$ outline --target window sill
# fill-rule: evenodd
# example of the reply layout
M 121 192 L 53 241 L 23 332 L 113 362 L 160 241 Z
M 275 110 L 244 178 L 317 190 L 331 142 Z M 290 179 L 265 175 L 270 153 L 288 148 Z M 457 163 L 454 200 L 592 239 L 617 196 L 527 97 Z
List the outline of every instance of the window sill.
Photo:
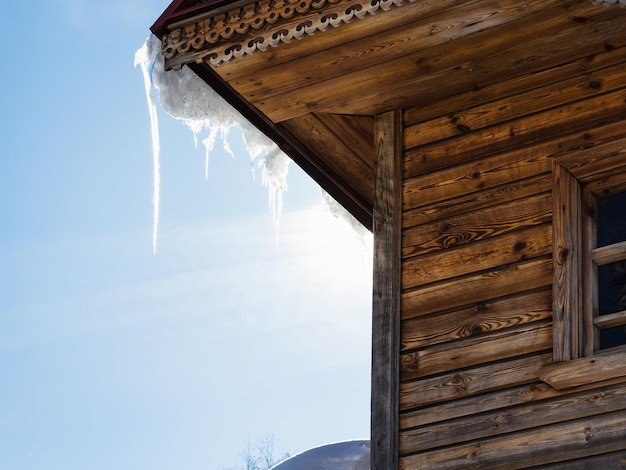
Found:
M 626 382 L 626 348 L 620 347 L 613 349 L 597 353 L 593 356 L 562 362 L 549 364 L 543 367 L 540 372 L 540 379 L 550 385 L 557 390 L 561 390 L 597 382 L 601 382 L 616 379 L 621 379 Z

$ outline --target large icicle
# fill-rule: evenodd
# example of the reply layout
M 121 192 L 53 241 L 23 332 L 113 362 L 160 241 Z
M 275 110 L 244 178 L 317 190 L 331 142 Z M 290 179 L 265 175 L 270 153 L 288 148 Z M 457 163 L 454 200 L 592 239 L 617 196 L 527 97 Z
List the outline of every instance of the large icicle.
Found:
M 205 148 L 205 177 L 207 176 L 209 156 L 219 135 L 224 149 L 232 155 L 227 139 L 233 127 L 241 128 L 245 145 L 249 156 L 252 161 L 260 158 L 258 165 L 263 169 L 263 184 L 268 187 L 270 211 L 274 220 L 278 222 L 282 208 L 282 196 L 287 188 L 286 179 L 290 160 L 278 147 L 275 143 L 257 129 L 200 78 L 185 66 L 177 71 L 164 71 L 164 59 L 160 52 L 160 41 L 152 35 L 135 55 L 135 66 L 140 65 L 143 70 L 151 122 L 155 171 L 155 218 L 153 239 L 155 251 L 158 221 L 159 181 L 158 177 L 159 151 L 158 124 L 155 103 L 155 95 L 157 91 L 160 104 L 167 113 L 183 122 L 192 131 L 196 144 L 201 134 L 206 133 L 200 140 Z
M 160 146 L 158 122 L 158 118 L 156 106 L 155 90 L 152 84 L 152 67 L 154 63 L 154 58 L 157 53 L 158 42 L 152 41 L 149 38 L 142 47 L 135 54 L 134 66 L 140 65 L 143 75 L 145 92 L 149 110 L 149 115 L 151 128 L 153 167 L 153 252 L 156 253 L 160 203 Z

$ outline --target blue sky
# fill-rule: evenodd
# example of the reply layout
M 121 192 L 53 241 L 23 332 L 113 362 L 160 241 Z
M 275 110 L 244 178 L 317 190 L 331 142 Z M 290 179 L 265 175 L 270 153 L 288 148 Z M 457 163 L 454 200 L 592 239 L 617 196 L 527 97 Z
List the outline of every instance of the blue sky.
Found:
M 277 448 L 292 453 L 329 442 L 368 436 L 371 292 L 371 256 L 344 226 L 322 214 L 318 187 L 292 164 L 278 237 L 268 210 L 267 189 L 252 179 L 249 160 L 236 133 L 229 139 L 238 157 L 233 159 L 217 147 L 211 156 L 208 181 L 204 181 L 204 152 L 195 148 L 190 130 L 161 112 L 161 214 L 157 254 L 152 253 L 152 176 L 149 122 L 141 72 L 133 67 L 134 52 L 144 43 L 150 25 L 166 7 L 169 1 L 38 0 L 5 5 L 0 36 L 6 46 L 2 63 L 0 212 L 0 469 L 40 469 L 217 469 L 237 464 L 239 450 L 264 435 L 273 434 Z

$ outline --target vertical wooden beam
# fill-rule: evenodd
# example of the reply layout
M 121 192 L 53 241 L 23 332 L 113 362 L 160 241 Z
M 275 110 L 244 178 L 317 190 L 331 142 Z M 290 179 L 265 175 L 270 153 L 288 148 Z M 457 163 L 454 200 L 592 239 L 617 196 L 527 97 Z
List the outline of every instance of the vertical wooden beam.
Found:
M 393 111 L 377 116 L 375 127 L 375 177 L 373 222 L 374 250 L 372 345 L 371 452 L 370 469 L 375 470 L 393 470 L 398 468 L 399 388 L 400 314 L 401 274 L 401 211 L 402 179 L 402 115 L 400 111 Z
M 582 248 L 584 252 L 582 259 L 582 303 L 581 350 L 582 356 L 592 356 L 600 343 L 600 332 L 594 325 L 594 317 L 596 316 L 599 303 L 598 296 L 598 280 L 597 265 L 592 260 L 591 252 L 597 246 L 596 213 L 597 209 L 596 198 L 589 188 L 582 190 L 581 222 L 582 226 Z
M 555 363 L 579 358 L 581 354 L 580 336 L 581 322 L 581 285 L 582 279 L 581 266 L 582 262 L 581 253 L 582 242 L 581 237 L 581 193 L 580 184 L 574 176 L 557 163 L 553 163 L 553 323 L 554 347 L 553 354 Z

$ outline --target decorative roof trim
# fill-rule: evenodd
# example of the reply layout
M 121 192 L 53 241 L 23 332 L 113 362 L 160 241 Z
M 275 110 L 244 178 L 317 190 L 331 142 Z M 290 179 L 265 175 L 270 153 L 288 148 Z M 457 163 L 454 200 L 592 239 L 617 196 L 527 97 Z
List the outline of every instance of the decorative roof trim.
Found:
M 216 66 L 234 59 L 299 39 L 343 24 L 375 14 L 382 10 L 388 10 L 417 0 L 259 0 L 224 11 L 210 12 L 192 19 L 192 22 L 171 31 L 162 37 L 162 51 L 168 68 L 178 68 L 186 63 L 204 60 Z

